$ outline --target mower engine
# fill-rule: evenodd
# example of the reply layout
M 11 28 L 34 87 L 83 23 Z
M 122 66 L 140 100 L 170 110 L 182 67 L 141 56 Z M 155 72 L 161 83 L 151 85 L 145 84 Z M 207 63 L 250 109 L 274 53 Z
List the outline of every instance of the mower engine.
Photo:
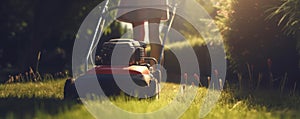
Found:
M 118 50 L 119 51 L 123 51 L 129 54 L 126 54 L 125 55 L 132 54 L 133 54 L 130 59 L 129 62 L 125 61 L 114 62 L 113 66 L 114 65 L 138 65 L 145 64 L 144 60 L 145 56 L 145 52 L 146 44 L 142 42 L 131 40 L 133 39 L 114 39 L 107 42 L 106 41 L 103 45 L 99 55 L 100 59 L 100 64 L 103 65 L 111 65 L 112 57 L 113 52 L 116 47 Z M 118 54 L 116 55 L 123 55 L 125 54 Z
M 106 97 L 107 96 L 113 96 L 120 95 L 122 92 L 128 95 L 135 96 L 139 98 L 146 98 L 156 96 L 160 93 L 159 84 L 161 77 L 161 73 L 159 70 L 152 68 L 148 62 L 150 59 L 157 63 L 156 58 L 146 57 L 145 52 L 146 44 L 142 42 L 137 41 L 130 39 L 113 39 L 104 43 L 99 53 L 98 62 L 96 62 L 96 66 L 89 70 L 81 76 L 75 79 L 68 79 L 65 84 L 64 91 L 64 99 L 70 99 L 81 97 L 85 97 L 88 95 L 96 95 L 101 96 L 104 94 L 97 91 L 96 86 L 94 82 L 95 76 Z M 120 60 L 112 63 L 112 59 L 115 48 L 125 53 L 132 54 L 128 61 L 124 60 Z M 119 55 L 124 55 L 123 53 Z

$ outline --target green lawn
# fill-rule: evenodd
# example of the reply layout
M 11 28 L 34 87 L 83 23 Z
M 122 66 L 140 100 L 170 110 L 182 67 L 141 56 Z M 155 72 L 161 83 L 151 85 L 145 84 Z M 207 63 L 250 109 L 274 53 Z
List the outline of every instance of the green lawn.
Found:
M 0 85 L 0 99 L 1 113 L 0 111 L 1 118 L 26 118 L 30 119 L 34 118 L 43 119 L 48 119 L 56 118 L 69 119 L 94 118 L 87 110 L 84 105 L 76 101 L 63 101 L 63 86 L 65 80 L 61 79 L 62 80 L 57 80 L 33 83 L 24 83 L 6 84 Z M 297 96 L 280 96 L 274 91 L 261 91 L 242 96 L 238 96 L 235 90 L 226 89 L 226 90 L 222 92 L 220 100 L 212 110 L 205 118 L 210 119 L 220 118 L 237 119 L 261 119 L 259 118 L 268 119 L 291 119 L 300 118 L 300 98 Z M 173 100 L 175 95 L 179 90 L 179 85 L 170 83 L 166 83 L 162 91 L 160 99 L 156 100 L 142 100 L 132 99 L 128 100 L 124 95 L 111 100 L 112 103 L 120 108 L 129 112 L 142 113 L 155 111 L 161 109 L 167 105 Z M 197 94 L 189 109 L 180 117 L 186 119 L 199 118 L 199 112 L 203 97 L 206 95 L 207 89 L 205 88 L 197 88 Z M 113 109 L 108 107 L 104 109 L 107 113 L 111 113 L 110 118 L 125 118 L 122 114 L 114 113 Z M 105 106 L 109 103 L 102 101 L 101 103 L 91 102 L 94 105 Z M 167 118 L 167 116 L 163 116 L 159 118 Z

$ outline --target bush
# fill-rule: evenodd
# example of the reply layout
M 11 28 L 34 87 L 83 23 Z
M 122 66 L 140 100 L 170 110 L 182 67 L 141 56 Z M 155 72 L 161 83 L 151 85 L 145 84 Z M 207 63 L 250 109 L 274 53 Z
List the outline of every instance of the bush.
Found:
M 254 77 L 258 77 L 258 73 L 263 73 L 265 74 L 263 79 L 269 78 L 269 72 L 273 72 L 275 77 L 279 78 L 286 72 L 288 72 L 290 78 L 298 78 L 298 73 L 297 62 L 298 58 L 296 50 L 296 43 L 293 37 L 286 36 L 277 25 L 276 21 L 266 20 L 266 18 L 268 15 L 266 11 L 271 7 L 279 4 L 279 0 L 220 0 L 216 6 L 218 10 L 216 19 L 219 26 L 221 30 L 225 40 L 229 63 L 230 72 L 232 72 L 235 74 L 244 74 L 249 76 L 254 75 Z M 253 70 L 252 74 L 247 71 Z

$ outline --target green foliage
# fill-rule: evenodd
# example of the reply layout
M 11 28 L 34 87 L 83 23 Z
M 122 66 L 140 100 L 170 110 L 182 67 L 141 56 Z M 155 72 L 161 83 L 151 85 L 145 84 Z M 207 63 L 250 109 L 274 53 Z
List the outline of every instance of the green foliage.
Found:
M 225 40 L 227 56 L 229 63 L 230 72 L 240 73 L 248 76 L 248 71 L 247 64 L 250 64 L 254 71 L 253 75 L 258 78 L 258 73 L 263 73 L 263 77 L 267 78 L 269 76 L 267 72 L 276 72 L 276 78 L 283 76 L 287 71 L 290 77 L 295 81 L 298 73 L 297 64 L 296 44 L 295 40 L 291 40 L 293 37 L 286 36 L 277 25 L 276 21 L 270 20 L 266 21 L 265 18 L 270 14 L 266 14 L 266 12 L 270 7 L 278 4 L 278 0 L 242 0 L 238 1 L 234 0 L 220 0 L 216 6 L 218 9 L 217 13 L 216 22 L 219 26 L 221 30 Z M 273 63 L 269 70 L 267 62 L 269 60 Z M 232 77 L 237 74 L 231 74 Z
M 225 35 L 227 30 L 227 32 L 231 30 L 230 26 L 228 25 L 231 24 L 232 24 L 233 20 L 230 19 L 233 15 L 235 13 L 234 9 L 234 5 L 238 4 L 236 0 L 220 0 L 214 5 L 217 10 L 216 12 L 217 14 L 216 18 L 215 16 L 216 21 L 215 23 L 219 26 L 220 32 L 224 34 Z
M 297 33 L 300 29 L 300 4 L 299 0 L 282 0 L 282 3 L 273 7 L 268 10 L 268 12 L 271 12 L 267 19 L 270 20 L 274 18 L 275 18 L 278 23 L 278 26 L 281 26 L 285 33 L 289 35 L 291 34 L 292 35 Z
M 298 54 L 300 54 L 300 14 L 300 2 L 297 0 L 281 0 L 281 3 L 270 8 L 267 12 L 270 15 L 265 19 L 270 20 L 276 19 L 274 20 L 276 21 L 278 26 L 281 27 L 285 34 L 296 37 L 297 42 L 297 46 Z
M 39 70 L 41 74 L 45 72 L 52 73 L 60 72 L 66 70 L 70 70 L 72 61 L 71 62 L 73 46 L 77 31 L 88 13 L 104 0 L 94 0 L 76 1 L 46 0 L 42 1 L 30 0 L 26 1 L 18 0 L 2 0 L 0 6 L 0 15 L 3 17 L 0 17 L 1 24 L 0 25 L 0 39 L 2 40 L 0 44 L 0 68 L 4 70 L 0 70 L 0 82 L 5 82 L 9 76 L 7 75 L 16 75 L 27 70 L 27 69 L 31 67 L 35 70 Z M 112 23 L 111 28 L 106 28 L 105 35 L 102 37 L 108 38 L 115 37 L 123 32 L 119 23 Z M 93 33 L 94 29 L 87 30 L 90 34 Z M 40 60 L 37 59 L 37 54 L 40 54 Z M 35 69 L 38 63 L 39 65 L 39 69 Z

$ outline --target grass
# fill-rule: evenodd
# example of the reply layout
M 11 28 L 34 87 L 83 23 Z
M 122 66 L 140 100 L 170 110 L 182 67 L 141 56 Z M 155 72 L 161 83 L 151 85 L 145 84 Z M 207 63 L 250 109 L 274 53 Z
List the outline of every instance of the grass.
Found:
M 60 80 L 57 80 L 41 82 L 36 82 L 5 84 L 0 85 L 0 94 L 1 118 L 13 119 L 14 118 L 41 118 L 45 119 L 60 118 L 66 119 L 79 118 L 94 118 L 87 110 L 84 105 L 75 101 L 66 101 L 62 100 L 63 96 L 63 91 L 64 79 Z M 226 89 L 222 92 L 220 100 L 212 110 L 205 118 L 210 119 L 219 118 L 238 119 L 242 118 L 249 119 L 257 118 L 276 119 L 289 119 L 300 117 L 299 111 L 300 101 L 298 96 L 281 96 L 274 91 L 258 91 L 247 95 L 243 97 L 240 97 L 235 90 Z M 162 108 L 169 104 L 174 98 L 175 94 L 180 91 L 178 84 L 169 83 L 165 83 L 164 87 L 161 94 L 161 98 L 157 100 L 148 100 L 126 99 L 123 95 L 116 98 L 111 102 L 120 108 L 129 112 L 141 113 L 154 111 Z M 205 88 L 197 88 L 197 92 L 196 97 L 189 108 L 180 118 L 187 119 L 199 118 L 199 112 L 203 97 L 206 95 L 207 89 Z M 121 114 L 114 114 L 110 108 L 105 108 L 108 113 L 112 113 L 111 118 L 123 117 Z M 97 105 L 104 106 L 108 104 L 106 101 L 101 103 L 94 103 Z M 167 118 L 167 116 L 163 116 L 159 118 Z
M 0 98 L 14 97 L 17 98 L 48 98 L 59 99 L 63 99 L 63 90 L 64 80 L 62 79 L 60 80 L 56 80 L 58 81 L 52 80 L 44 82 L 34 82 L 20 83 L 2 84 L 0 87 Z

